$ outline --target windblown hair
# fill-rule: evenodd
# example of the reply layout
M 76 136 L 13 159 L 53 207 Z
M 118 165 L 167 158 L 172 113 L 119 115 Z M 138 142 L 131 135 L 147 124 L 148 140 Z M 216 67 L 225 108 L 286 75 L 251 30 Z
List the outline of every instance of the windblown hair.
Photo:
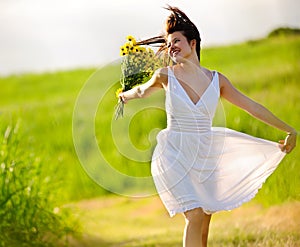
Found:
M 196 50 L 199 61 L 200 61 L 200 45 L 201 41 L 200 34 L 197 28 L 186 15 L 186 14 L 176 7 L 173 7 L 169 6 L 165 8 L 171 12 L 170 16 L 167 19 L 165 25 L 165 34 L 161 35 L 148 39 L 138 42 L 137 43 L 138 45 L 142 45 L 161 44 L 157 54 L 159 54 L 163 52 L 166 52 L 167 48 L 167 37 L 168 35 L 178 31 L 180 32 L 187 38 L 188 42 L 189 42 L 194 39 L 196 40 Z

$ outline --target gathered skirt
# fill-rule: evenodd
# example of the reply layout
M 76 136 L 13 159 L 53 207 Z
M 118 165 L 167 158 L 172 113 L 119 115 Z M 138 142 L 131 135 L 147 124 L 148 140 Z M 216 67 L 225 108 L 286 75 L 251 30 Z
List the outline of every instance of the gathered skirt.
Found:
M 203 133 L 179 132 L 169 129 L 165 129 L 160 132 L 157 137 L 157 145 L 152 156 L 151 170 L 155 185 L 158 193 L 170 216 L 200 207 L 208 214 L 224 210 L 230 210 L 237 207 L 253 198 L 266 180 L 275 170 L 285 155 L 281 150 L 278 143 L 255 137 L 226 128 L 218 127 L 213 127 L 211 130 Z

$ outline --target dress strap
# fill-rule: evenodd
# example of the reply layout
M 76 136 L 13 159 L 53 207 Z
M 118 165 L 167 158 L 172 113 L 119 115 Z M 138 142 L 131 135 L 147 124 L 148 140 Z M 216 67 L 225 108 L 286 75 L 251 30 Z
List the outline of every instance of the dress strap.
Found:
M 218 71 L 215 71 L 214 69 L 213 74 L 213 78 L 212 82 L 215 89 L 218 94 L 219 97 L 220 95 L 220 90 L 219 79 L 219 75 Z

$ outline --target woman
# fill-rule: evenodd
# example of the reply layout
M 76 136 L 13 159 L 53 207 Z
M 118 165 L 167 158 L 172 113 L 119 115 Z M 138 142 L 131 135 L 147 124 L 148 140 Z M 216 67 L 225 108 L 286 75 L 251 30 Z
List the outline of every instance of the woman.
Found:
M 253 198 L 266 179 L 276 168 L 286 153 L 290 153 L 296 145 L 296 130 L 279 119 L 264 107 L 244 95 L 235 88 L 225 76 L 220 73 L 208 70 L 200 65 L 200 36 L 196 27 L 183 12 L 177 8 L 168 6 L 171 13 L 166 22 L 165 35 L 140 42 L 140 44 L 162 43 L 160 51 L 167 49 L 168 53 L 175 65 L 157 70 L 148 82 L 118 95 L 125 104 L 132 99 L 146 97 L 156 90 L 164 88 L 166 93 L 167 128 L 159 133 L 157 137 L 157 145 L 153 155 L 151 169 L 156 188 L 163 202 L 172 217 L 175 213 L 183 213 L 186 221 L 182 246 L 191 247 L 207 246 L 207 241 L 211 214 L 218 211 L 232 209 L 237 207 Z M 212 121 L 217 105 L 220 96 L 262 121 L 287 133 L 286 140 L 280 140 L 280 144 L 250 136 L 242 133 L 225 128 L 212 128 Z

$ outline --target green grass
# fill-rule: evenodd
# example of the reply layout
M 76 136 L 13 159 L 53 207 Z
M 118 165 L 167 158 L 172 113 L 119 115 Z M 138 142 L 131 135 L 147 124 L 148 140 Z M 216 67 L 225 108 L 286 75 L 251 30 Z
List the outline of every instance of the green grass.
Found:
M 54 73 L 15 75 L 0 79 L 0 115 L 1 121 L 8 124 L 17 120 L 21 120 L 21 128 L 28 141 L 27 145 L 42 154 L 48 166 L 56 167 L 54 175 L 61 184 L 59 201 L 64 202 L 102 195 L 108 193 L 91 180 L 82 167 L 76 154 L 72 137 L 73 114 L 78 97 L 84 90 L 84 86 L 89 89 L 89 97 L 84 99 L 81 120 L 91 116 L 91 105 L 101 96 L 93 116 L 96 140 L 103 154 L 104 160 L 117 170 L 125 174 L 136 176 L 149 176 L 149 162 L 155 142 L 156 129 L 165 128 L 165 114 L 160 108 L 163 101 L 163 94 L 158 94 L 142 102 L 138 100 L 125 106 L 125 118 L 114 123 L 112 117 L 116 100 L 114 95 L 115 89 L 119 87 L 118 81 L 120 70 L 118 65 L 114 64 L 99 70 L 93 69 L 68 71 Z M 299 85 L 300 81 L 300 38 L 292 36 L 267 39 L 229 46 L 203 49 L 202 54 L 202 65 L 219 71 L 227 76 L 235 86 L 249 96 L 267 107 L 279 117 L 299 129 L 300 119 Z M 268 180 L 259 193 L 255 200 L 267 205 L 300 198 L 300 176 L 298 171 L 300 152 L 296 150 L 291 154 L 287 156 L 277 170 Z M 216 123 L 247 133 L 276 141 L 285 137 L 284 133 L 268 126 L 254 119 L 235 107 L 222 101 L 226 114 L 225 118 L 221 112 L 216 119 Z M 81 141 L 83 154 L 92 163 L 96 156 L 91 148 L 90 137 L 83 135 L 91 130 L 87 128 L 82 130 Z M 108 175 L 97 179 L 106 179 L 110 182 L 113 190 L 132 186 L 126 180 L 122 181 Z M 136 157 L 140 162 L 133 162 L 131 158 L 120 154 L 115 142 L 119 147 L 128 148 L 134 148 Z M 151 106 L 148 110 L 139 111 L 140 107 Z M 114 134 L 120 138 L 111 137 L 112 125 Z M 159 100 L 160 104 L 153 104 Z M 91 165 L 90 169 L 96 168 Z M 130 125 L 126 124 L 131 120 Z
M 27 138 L 21 134 L 19 122 L 14 125 L 3 126 L 0 122 L 0 219 L 0 247 L 8 246 L 12 247 L 17 246 L 29 247 L 42 246 L 49 247 L 56 246 L 57 242 L 63 242 L 67 236 L 74 234 L 78 226 L 78 222 L 74 220 L 69 211 L 64 209 L 61 205 L 57 205 L 55 199 L 58 183 L 53 183 L 52 179 L 55 173 L 55 167 L 47 167 L 46 163 L 40 155 L 24 143 Z
M 111 196 L 99 198 L 69 205 L 76 212 L 81 216 L 84 234 L 81 238 L 73 239 L 70 243 L 70 247 L 78 247 L 82 246 L 89 247 L 97 246 L 106 247 L 114 246 L 131 247 L 178 247 L 182 246 L 182 237 L 184 225 L 184 219 L 181 215 L 177 215 L 173 218 L 169 217 L 166 212 L 158 197 L 139 199 Z M 218 213 L 213 216 L 212 219 L 209 237 L 209 246 L 215 247 L 222 246 L 230 246 L 234 247 L 238 246 L 249 247 L 260 246 L 279 247 L 283 246 L 292 247 L 299 246 L 300 242 L 299 226 L 298 222 L 300 217 L 299 202 L 294 202 L 286 203 L 280 206 L 272 206 L 266 209 L 252 202 L 232 211 Z

